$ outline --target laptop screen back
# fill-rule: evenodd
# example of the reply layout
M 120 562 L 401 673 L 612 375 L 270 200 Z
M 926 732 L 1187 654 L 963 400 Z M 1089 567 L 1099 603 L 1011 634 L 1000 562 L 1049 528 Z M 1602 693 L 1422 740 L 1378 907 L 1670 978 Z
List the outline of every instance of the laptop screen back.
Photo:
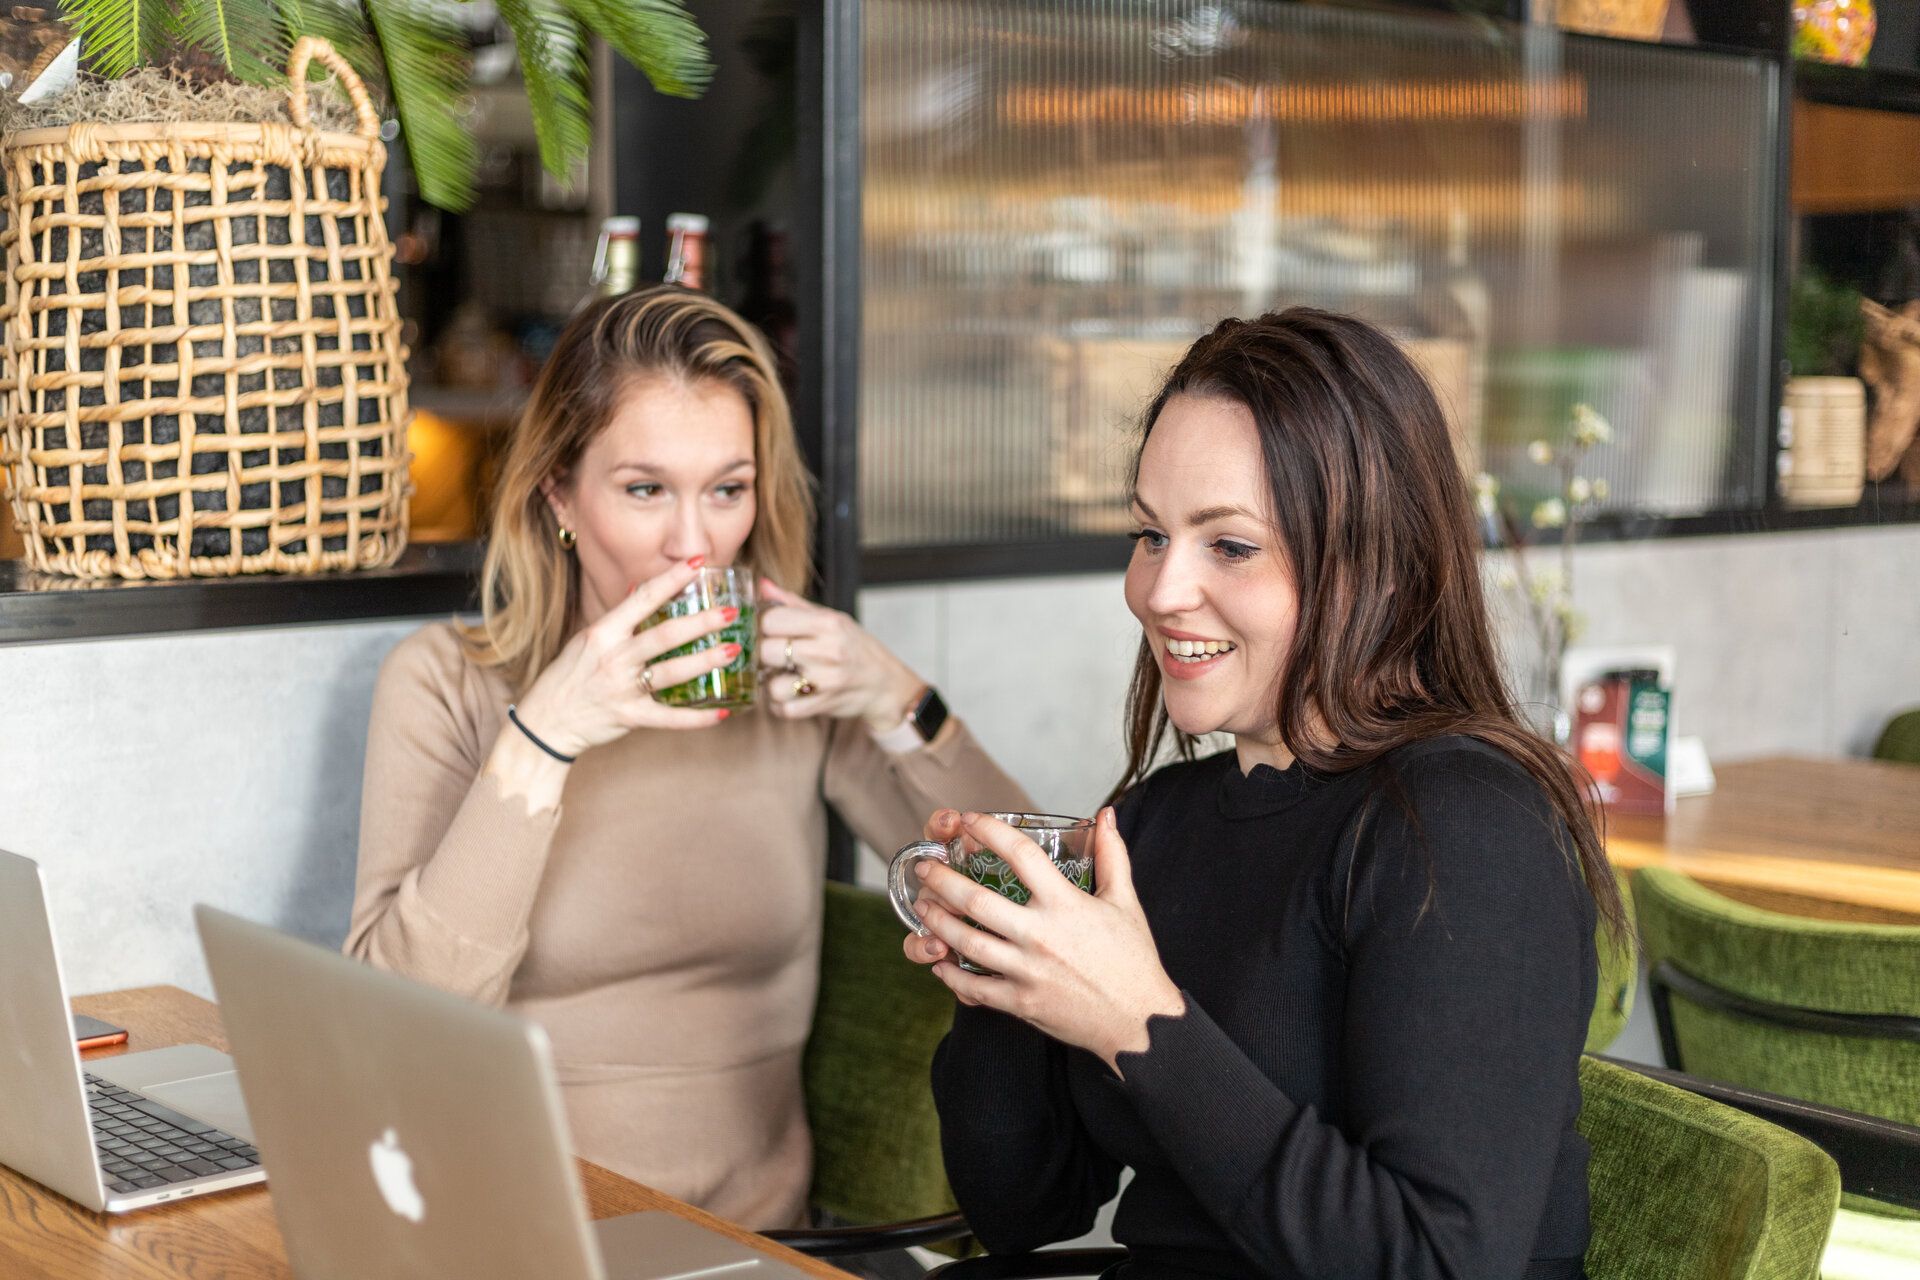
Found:
M 391 1280 L 432 1274 L 474 1280 L 600 1280 L 600 1263 L 589 1235 L 542 1031 L 518 1018 L 397 977 L 203 905 L 195 911 L 290 1261 L 303 1280 Z
M 0 850 L 0 1100 L 0 1163 L 70 1198 L 97 1209 L 104 1204 L 78 1054 L 40 869 L 29 859 Z

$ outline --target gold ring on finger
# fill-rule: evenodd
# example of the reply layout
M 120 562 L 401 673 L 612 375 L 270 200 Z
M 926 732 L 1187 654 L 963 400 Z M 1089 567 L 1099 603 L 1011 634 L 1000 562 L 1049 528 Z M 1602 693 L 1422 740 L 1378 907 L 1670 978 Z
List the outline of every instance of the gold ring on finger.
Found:
M 792 693 L 795 698 L 805 697 L 815 692 L 815 686 L 803 676 L 796 676 L 792 685 Z
M 639 682 L 647 697 L 651 700 L 657 696 L 653 681 L 654 679 L 651 665 L 643 666 L 639 678 Z
M 789 670 L 798 670 L 794 657 L 792 637 L 785 640 L 784 653 L 784 667 Z

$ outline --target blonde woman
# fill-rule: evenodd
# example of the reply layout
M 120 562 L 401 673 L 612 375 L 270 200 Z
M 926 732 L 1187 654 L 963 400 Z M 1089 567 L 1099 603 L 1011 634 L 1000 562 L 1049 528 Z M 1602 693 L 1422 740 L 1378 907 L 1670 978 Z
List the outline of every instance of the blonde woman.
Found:
M 369 729 L 355 904 L 346 950 L 370 963 L 532 1017 L 550 1032 L 576 1147 L 582 1156 L 754 1228 L 802 1222 L 811 1163 L 799 1068 L 815 997 L 828 805 L 870 844 L 889 849 L 915 835 L 931 807 L 1024 808 L 1027 799 L 911 670 L 846 615 L 804 602 L 813 504 L 767 343 L 735 314 L 701 294 L 665 286 L 590 305 L 563 333 L 506 454 L 496 496 L 477 628 L 433 625 L 400 643 L 381 669 Z M 726 646 L 664 661 L 660 655 L 728 623 L 719 609 L 636 631 L 704 565 L 749 565 L 762 577 L 762 655 L 798 672 L 763 685 L 757 707 L 737 713 L 667 707 L 651 695 L 730 661 Z

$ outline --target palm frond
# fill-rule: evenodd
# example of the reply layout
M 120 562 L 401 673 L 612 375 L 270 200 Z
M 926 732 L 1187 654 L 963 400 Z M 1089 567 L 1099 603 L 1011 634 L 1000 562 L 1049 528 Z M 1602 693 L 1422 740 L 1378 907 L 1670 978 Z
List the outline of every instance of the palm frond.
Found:
M 81 42 L 82 49 L 94 69 L 103 76 L 115 79 L 156 58 L 169 42 L 170 6 L 167 0 L 66 0 L 63 13 Z
M 282 38 L 288 48 L 304 34 L 325 38 L 379 97 L 386 92 L 386 70 L 379 46 L 368 28 L 366 14 L 357 3 L 346 3 L 341 0 L 275 0 L 275 11 L 280 23 Z M 317 61 L 310 69 L 310 79 L 324 79 L 331 73 Z
M 697 97 L 712 79 L 713 69 L 701 28 L 678 0 L 564 0 L 584 27 L 606 40 L 613 49 L 642 71 L 659 92 L 682 97 Z
M 252 84 L 273 85 L 284 83 L 287 46 L 284 42 L 270 0 L 193 0 L 173 6 L 180 42 L 206 51 L 240 79 Z
M 435 8 L 405 0 L 365 0 L 387 71 L 386 79 L 423 198 L 440 208 L 461 212 L 472 204 L 477 152 L 473 134 L 463 125 L 465 99 L 470 79 L 468 58 L 460 32 Z
M 512 30 L 544 167 L 557 179 L 567 180 L 590 149 L 592 125 L 591 96 L 585 36 L 570 14 L 551 0 L 497 0 L 500 15 Z

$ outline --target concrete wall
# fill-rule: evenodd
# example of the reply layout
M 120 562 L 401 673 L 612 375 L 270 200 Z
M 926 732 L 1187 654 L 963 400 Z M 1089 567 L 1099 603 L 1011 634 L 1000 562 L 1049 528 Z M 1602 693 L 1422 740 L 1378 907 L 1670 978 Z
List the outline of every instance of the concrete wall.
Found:
M 71 987 L 77 992 L 162 982 L 207 990 L 187 911 L 195 900 L 214 903 L 333 944 L 343 936 L 351 890 L 364 733 L 374 673 L 385 652 L 418 623 L 398 621 L 0 648 L 0 847 L 36 856 L 48 869 Z M 1583 552 L 1576 573 L 1593 643 L 1669 642 L 1678 648 L 1677 715 L 1720 761 L 1768 753 L 1862 754 L 1888 713 L 1920 702 L 1920 528 L 1606 545 Z M 1044 808 L 1089 813 L 1121 767 L 1120 709 L 1137 635 L 1114 575 L 868 589 L 860 603 L 867 624 L 935 684 Z

